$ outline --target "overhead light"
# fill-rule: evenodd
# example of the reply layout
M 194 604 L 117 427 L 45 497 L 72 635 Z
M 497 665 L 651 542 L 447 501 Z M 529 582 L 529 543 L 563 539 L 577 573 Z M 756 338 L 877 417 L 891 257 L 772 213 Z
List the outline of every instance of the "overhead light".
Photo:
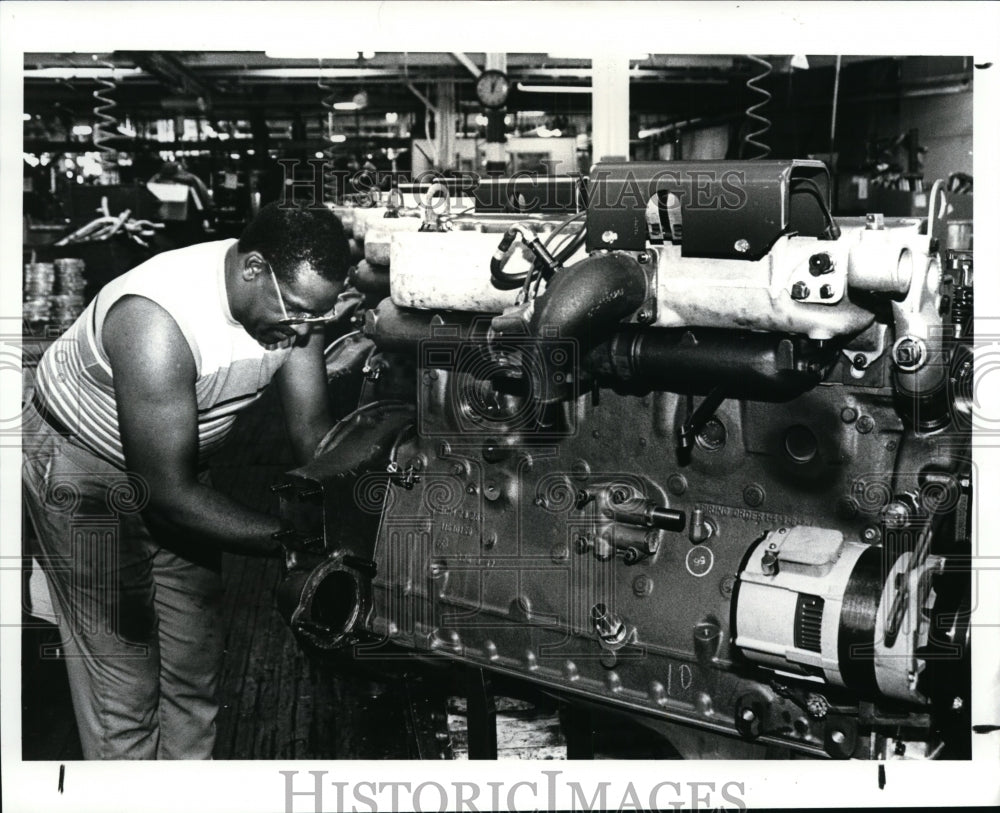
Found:
M 91 135 L 93 131 L 92 126 L 88 125 L 75 125 L 72 129 L 72 135 L 83 136 Z
M 32 116 L 28 113 L 24 113 L 23 116 L 23 121 L 27 122 L 31 120 Z
M 337 134 L 329 136 L 329 141 L 332 143 L 342 143 L 347 140 L 347 136 L 343 134 Z
M 142 69 L 138 68 L 75 67 L 49 67 L 29 70 L 25 70 L 24 75 L 26 79 L 45 78 L 59 79 L 114 78 L 122 78 L 143 73 Z
M 520 82 L 516 85 L 518 90 L 524 92 L 547 93 L 574 93 L 583 94 L 592 92 L 592 86 L 545 85 L 528 85 Z
M 570 52 L 548 52 L 547 56 L 554 59 L 581 59 L 592 60 L 592 54 L 580 51 L 576 52 L 568 51 Z M 642 61 L 648 59 L 650 55 L 649 53 L 643 53 L 639 54 L 632 54 L 627 57 L 631 61 Z
M 793 55 L 790 60 L 790 67 L 804 70 L 810 68 L 806 55 Z
M 385 115 L 385 119 L 388 124 L 393 125 L 398 122 L 398 113 L 394 112 L 387 112 Z
M 333 109 L 341 111 L 352 111 L 359 110 L 360 106 L 355 102 L 351 101 L 352 102 L 338 102 L 333 104 Z
M 518 111 L 520 116 L 525 117 L 536 117 L 545 116 L 547 112 L 539 110 L 528 110 L 524 111 Z
M 475 118 L 475 122 L 477 126 L 487 126 L 489 121 L 487 116 L 482 114 L 478 114 Z
M 274 59 L 334 59 L 355 60 L 359 58 L 370 59 L 375 56 L 375 52 L 371 51 L 349 50 L 330 48 L 318 45 L 310 45 L 298 48 L 290 47 L 279 47 L 265 50 L 265 56 Z
M 34 154 L 23 152 L 23 158 L 24 162 L 28 163 L 32 168 L 39 166 L 40 161 Z
M 317 159 L 321 159 L 325 157 L 325 153 L 321 151 L 317 151 L 314 156 Z

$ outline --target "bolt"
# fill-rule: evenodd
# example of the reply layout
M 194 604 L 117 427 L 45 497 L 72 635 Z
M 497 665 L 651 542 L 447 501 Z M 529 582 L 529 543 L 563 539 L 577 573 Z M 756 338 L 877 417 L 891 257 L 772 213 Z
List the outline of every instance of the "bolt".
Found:
M 753 710 L 748 708 L 749 709 L 744 709 L 741 715 L 741 719 L 746 722 L 750 723 L 756 720 L 756 715 Z
M 633 591 L 637 597 L 644 597 L 650 595 L 653 590 L 653 580 L 647 575 L 643 574 L 636 577 L 633 582 Z
M 858 420 L 856 426 L 858 432 L 862 434 L 869 434 L 874 429 L 875 425 L 874 420 L 869 416 L 861 416 Z
M 496 533 L 492 533 L 488 538 L 484 540 L 484 547 L 488 549 L 495 547 L 498 541 L 498 536 Z
M 736 578 L 732 576 L 727 576 L 721 580 L 719 588 L 723 597 L 727 598 L 731 598 L 735 585 Z
M 889 440 L 885 443 L 885 447 L 887 451 L 894 451 L 897 447 L 897 442 L 894 440 Z
M 830 736 L 831 740 L 839 746 L 844 744 L 846 737 L 844 733 L 838 729 L 833 731 Z
M 779 560 L 777 554 L 772 551 L 766 551 L 761 560 L 761 568 L 764 575 L 771 576 L 778 574 L 778 566 Z
M 600 436 L 600 431 L 596 429 L 594 430 L 593 430 L 591 434 L 594 439 L 598 439 Z
M 551 549 L 550 554 L 552 561 L 557 563 L 563 561 L 568 558 L 569 552 L 567 546 L 560 544 L 556 544 Z
M 644 309 L 637 312 L 637 321 L 642 323 L 646 323 L 652 320 L 652 316 L 650 312 Z
M 745 487 L 742 494 L 744 502 L 750 507 L 755 508 L 763 504 L 765 497 L 765 493 L 763 489 L 760 485 L 751 483 Z
M 625 488 L 616 488 L 612 490 L 611 497 L 611 502 L 615 504 L 621 504 L 627 501 L 629 495 Z
M 798 281 L 793 284 L 791 291 L 791 297 L 795 300 L 803 300 L 809 297 L 811 292 L 808 286 L 803 281 Z
M 452 465 L 450 470 L 452 474 L 458 476 L 462 475 L 465 471 L 464 466 L 460 463 L 457 462 Z
M 853 357 L 852 362 L 853 367 L 858 370 L 864 370 L 868 365 L 868 360 L 866 356 L 862 353 L 858 353 Z
M 668 478 L 667 483 L 668 490 L 675 496 L 681 496 L 687 491 L 687 482 L 685 476 L 678 474 L 673 474 Z
M 716 451 L 725 446 L 727 435 L 727 431 L 725 425 L 714 416 L 707 421 L 702 429 L 698 434 L 696 438 L 699 445 L 707 451 Z
M 450 452 L 450 445 L 446 442 L 442 442 L 438 444 L 437 451 L 437 455 L 442 458 L 446 457 Z
M 924 358 L 924 351 L 923 344 L 920 340 L 909 337 L 905 337 L 896 344 L 893 350 L 893 358 L 898 367 L 906 371 L 915 371 L 922 365 Z
M 787 532 L 787 528 L 781 527 L 783 528 L 779 528 L 778 533 L 780 534 L 784 534 Z
M 575 540 L 575 546 L 578 554 L 582 554 L 587 552 L 590 547 L 590 541 L 586 536 L 580 535 Z
M 857 410 L 851 407 L 844 407 L 840 413 L 841 420 L 846 424 L 850 424 L 857 420 L 858 414 Z
M 537 496 L 534 500 L 534 504 L 536 507 L 545 508 L 547 507 L 548 503 L 547 499 L 543 496 Z
M 827 274 L 833 271 L 833 263 L 828 253 L 822 252 L 811 256 L 809 260 L 809 271 L 812 276 L 818 276 Z
M 650 255 L 645 252 L 640 252 L 637 257 L 638 263 L 643 264 L 648 263 L 650 259 Z
M 879 530 L 873 526 L 868 526 L 862 531 L 862 536 L 865 541 L 871 543 L 876 543 L 880 536 Z
M 866 229 L 871 230 L 880 230 L 884 229 L 884 215 L 881 213 L 869 213 L 866 217 Z
M 476 484 L 469 483 L 466 488 L 466 493 L 470 495 L 475 495 L 478 491 Z
M 824 299 L 829 299 L 833 298 L 834 294 L 834 290 L 832 285 L 828 284 L 823 284 L 820 289 L 820 297 Z
M 750 243 L 745 239 L 738 239 L 734 244 L 734 250 L 739 253 L 743 254 L 748 252 L 750 248 Z

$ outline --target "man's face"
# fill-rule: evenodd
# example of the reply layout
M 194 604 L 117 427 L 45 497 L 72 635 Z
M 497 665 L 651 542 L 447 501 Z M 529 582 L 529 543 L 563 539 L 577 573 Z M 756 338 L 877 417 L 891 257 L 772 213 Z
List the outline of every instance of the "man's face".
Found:
M 318 324 L 322 324 L 323 318 L 330 315 L 343 288 L 342 284 L 326 279 L 307 263 L 299 266 L 292 281 L 279 279 L 264 258 L 252 257 L 247 261 L 259 264 L 259 271 L 254 279 L 258 287 L 256 300 L 249 324 L 245 323 L 246 328 L 256 341 L 267 349 L 276 349 L 290 346 L 300 337 L 304 337 Z

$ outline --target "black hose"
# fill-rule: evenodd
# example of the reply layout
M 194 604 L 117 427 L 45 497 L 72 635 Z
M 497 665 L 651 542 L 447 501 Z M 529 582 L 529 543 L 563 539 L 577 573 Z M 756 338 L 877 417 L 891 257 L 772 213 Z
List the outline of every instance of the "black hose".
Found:
M 841 230 L 834 219 L 820 188 L 812 179 L 806 178 L 798 178 L 792 180 L 793 187 L 798 186 L 804 187 L 805 190 L 815 198 L 820 207 L 827 222 L 828 226 L 825 239 L 836 240 L 841 236 Z

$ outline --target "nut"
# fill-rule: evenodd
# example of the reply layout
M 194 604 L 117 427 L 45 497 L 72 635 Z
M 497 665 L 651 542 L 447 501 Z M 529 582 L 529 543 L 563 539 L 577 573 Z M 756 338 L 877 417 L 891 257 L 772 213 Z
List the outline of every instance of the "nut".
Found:
M 811 256 L 809 260 L 809 271 L 812 276 L 819 276 L 833 272 L 833 263 L 828 253 L 822 252 Z
M 796 281 L 791 288 L 791 297 L 795 300 L 803 300 L 809 297 L 811 292 L 808 286 L 803 281 Z

